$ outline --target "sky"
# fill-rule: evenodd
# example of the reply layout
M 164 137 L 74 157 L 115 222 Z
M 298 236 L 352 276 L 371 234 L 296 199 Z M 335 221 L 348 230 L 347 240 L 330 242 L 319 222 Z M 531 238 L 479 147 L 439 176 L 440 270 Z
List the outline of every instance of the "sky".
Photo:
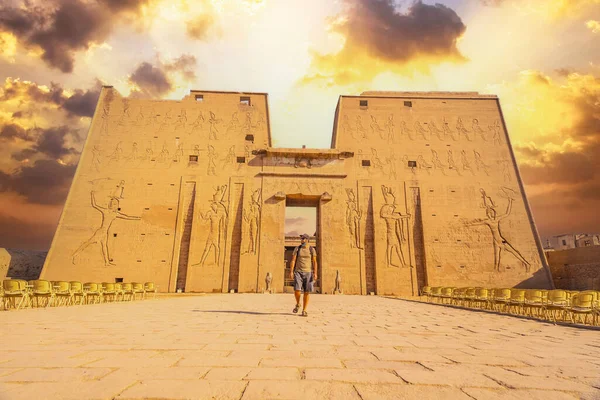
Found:
M 273 142 L 278 147 L 329 148 L 338 95 L 355 95 L 367 90 L 472 91 L 499 96 L 535 220 L 542 239 L 562 233 L 600 232 L 600 5 L 600 0 L 440 0 L 434 1 L 351 0 L 0 0 L 0 247 L 48 250 L 80 155 L 101 85 L 113 85 L 122 95 L 149 98 L 181 99 L 190 89 L 268 92 Z

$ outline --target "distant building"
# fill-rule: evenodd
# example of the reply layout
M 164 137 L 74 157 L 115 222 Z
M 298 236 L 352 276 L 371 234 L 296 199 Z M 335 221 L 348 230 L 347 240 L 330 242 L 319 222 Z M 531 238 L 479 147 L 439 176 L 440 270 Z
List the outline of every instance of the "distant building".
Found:
M 600 234 L 590 234 L 580 233 L 578 234 L 566 234 L 554 236 L 550 242 L 550 247 L 545 249 L 547 252 L 550 249 L 557 250 L 561 250 L 600 245 Z

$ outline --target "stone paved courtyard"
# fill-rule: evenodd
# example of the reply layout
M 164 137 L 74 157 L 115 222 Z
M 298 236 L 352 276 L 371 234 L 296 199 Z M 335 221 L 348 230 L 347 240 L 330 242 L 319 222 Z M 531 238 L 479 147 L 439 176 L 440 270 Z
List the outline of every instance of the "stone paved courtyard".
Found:
M 154 300 L 46 309 L 32 309 L 0 313 L 0 399 L 262 399 L 482 399 L 600 399 L 600 332 L 487 313 L 463 310 L 388 298 L 365 296 L 313 296 L 309 318 L 292 315 L 293 295 L 221 295 L 162 297 Z

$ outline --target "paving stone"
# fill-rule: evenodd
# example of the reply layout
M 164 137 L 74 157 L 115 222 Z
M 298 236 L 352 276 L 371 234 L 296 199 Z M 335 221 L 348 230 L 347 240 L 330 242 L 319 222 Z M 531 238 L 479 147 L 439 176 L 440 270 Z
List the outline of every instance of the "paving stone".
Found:
M 403 400 L 407 399 L 430 400 L 448 399 L 457 400 L 466 400 L 471 398 L 457 388 L 434 386 L 427 386 L 387 384 L 356 384 L 355 387 L 359 394 L 362 400 Z
M 208 380 L 241 380 L 245 378 L 251 370 L 251 368 L 245 367 L 225 367 L 223 368 L 212 368 L 204 378 Z
M 306 380 L 311 380 L 332 381 L 374 383 L 380 382 L 395 383 L 402 383 L 402 381 L 393 373 L 383 370 L 347 369 L 348 368 L 340 369 L 316 368 L 308 368 L 305 372 Z
M 150 398 L 169 399 L 185 399 L 236 400 L 240 399 L 244 390 L 247 386 L 247 382 L 241 382 L 206 380 L 174 380 L 170 381 L 160 380 L 150 380 L 148 381 L 143 381 L 132 386 L 120 394 L 116 399 L 146 399 Z
M 478 400 L 521 400 L 525 399 L 530 400 L 572 400 L 582 398 L 578 395 L 564 392 L 541 390 L 507 390 L 505 389 L 495 390 L 479 388 L 463 388 L 463 392 L 467 394 L 472 398 Z
M 353 385 L 344 383 L 318 382 L 312 381 L 250 381 L 241 400 L 303 400 L 326 399 L 361 400 Z
M 276 368 L 262 367 L 252 369 L 245 379 L 248 380 L 297 380 L 301 378 L 300 370 L 298 368 L 286 367 Z
M 7 382 L 69 382 L 73 380 L 84 380 L 82 381 L 100 379 L 114 371 L 109 368 L 25 368 L 11 374 L 0 377 L 0 381 Z

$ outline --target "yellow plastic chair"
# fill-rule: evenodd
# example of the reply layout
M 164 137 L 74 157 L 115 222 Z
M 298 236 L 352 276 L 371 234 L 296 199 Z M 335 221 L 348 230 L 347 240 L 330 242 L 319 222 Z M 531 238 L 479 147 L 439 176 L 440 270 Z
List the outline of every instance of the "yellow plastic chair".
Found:
M 500 289 L 494 289 L 493 309 L 501 312 L 505 311 L 509 304 L 511 295 L 511 290 L 507 288 Z
M 116 300 L 116 294 L 115 283 L 110 283 L 104 282 L 101 284 L 102 292 L 102 296 L 107 303 L 111 298 L 114 303 Z
M 455 288 L 451 287 L 443 287 L 441 290 L 440 297 L 439 297 L 442 304 L 444 304 L 445 300 L 449 301 L 448 302 L 448 304 L 450 304 L 452 299 L 452 294 Z
M 129 301 L 132 301 L 134 298 L 133 284 L 131 283 L 124 283 L 122 284 L 123 296 L 123 300 L 125 300 L 125 296 L 129 296 Z
M 427 286 L 425 286 L 421 288 L 420 296 L 429 296 L 430 290 L 431 292 L 431 287 Z
M 525 300 L 525 296 L 526 290 L 524 289 L 510 289 L 510 299 L 508 305 L 508 312 L 511 313 L 511 310 L 516 310 L 516 314 L 520 316 L 523 312 L 523 309 Z
M 71 291 L 70 283 L 65 281 L 52 281 L 54 292 L 56 303 L 57 306 L 63 305 L 67 305 L 67 306 L 71 304 L 73 300 L 73 295 Z
M 5 309 L 9 310 L 11 301 L 12 299 L 12 304 L 15 309 L 19 309 L 24 305 L 25 307 L 30 304 L 30 294 L 27 285 L 27 281 L 23 280 L 15 279 L 11 279 L 9 280 L 4 280 L 2 285 L 4 290 Z M 16 302 L 17 298 L 21 298 L 17 306 Z
M 524 314 L 529 316 L 534 317 L 540 318 L 545 303 L 544 300 L 543 291 L 538 289 L 529 289 L 525 291 L 524 310 Z M 533 310 L 538 311 L 535 316 Z
M 550 320 L 556 323 L 556 313 L 562 314 L 562 319 L 565 320 L 566 318 L 567 307 L 569 306 L 569 303 L 567 291 L 560 289 L 557 289 L 548 291 L 548 298 L 546 303 L 544 307 L 544 316 L 547 320 L 550 313 Z
M 132 282 L 133 299 L 136 300 L 136 297 L 139 293 L 140 297 L 140 300 L 142 300 L 144 296 L 144 286 L 142 283 L 136 282 Z
M 496 289 L 494 288 L 490 288 L 492 289 L 488 289 L 488 298 L 486 304 L 486 309 L 493 310 L 494 301 Z
M 5 310 L 4 297 L 4 289 L 2 285 L 0 285 L 0 305 L 2 306 L 2 310 Z
M 453 291 L 452 296 L 451 303 L 455 305 L 460 306 L 464 300 L 465 292 L 466 288 L 457 288 Z
M 487 307 L 488 299 L 489 292 L 487 288 L 476 288 L 475 291 L 474 299 L 472 301 L 477 308 L 482 308 L 482 309 Z
M 70 286 L 70 292 L 71 290 L 73 304 L 75 304 L 76 299 L 79 298 L 79 305 L 86 304 L 87 300 L 86 296 L 86 292 L 83 289 L 83 285 L 81 282 L 77 281 L 71 281 L 69 282 Z
M 44 307 L 45 308 L 52 305 L 55 295 L 53 290 L 53 286 L 51 282 L 46 280 L 33 280 L 28 282 L 31 286 L 31 293 L 32 305 L 35 298 L 36 307 L 40 307 L 40 298 L 45 298 L 46 300 Z
M 472 307 L 474 301 L 476 297 L 476 288 L 472 287 L 468 287 L 465 291 L 464 300 L 463 302 L 464 306 L 468 307 Z
M 90 301 L 90 300 L 94 299 L 94 304 L 97 303 L 102 303 L 101 285 L 97 283 L 92 282 L 88 282 L 83 285 L 83 290 L 85 294 L 87 302 L 88 305 Z
M 123 301 L 123 284 L 121 283 L 115 283 L 115 297 L 116 301 Z M 119 300 L 119 295 L 122 298 Z
M 567 309 L 570 313 L 571 322 L 575 323 L 579 316 L 585 315 L 584 324 L 587 324 L 588 316 L 592 317 L 591 318 L 591 322 L 594 323 L 594 306 L 597 299 L 597 292 L 593 291 L 585 291 L 574 294 L 571 299 L 571 305 Z
M 146 282 L 145 284 L 144 282 L 144 287 L 143 298 L 145 299 L 148 294 L 152 294 L 154 300 L 156 297 L 157 288 L 154 282 Z

